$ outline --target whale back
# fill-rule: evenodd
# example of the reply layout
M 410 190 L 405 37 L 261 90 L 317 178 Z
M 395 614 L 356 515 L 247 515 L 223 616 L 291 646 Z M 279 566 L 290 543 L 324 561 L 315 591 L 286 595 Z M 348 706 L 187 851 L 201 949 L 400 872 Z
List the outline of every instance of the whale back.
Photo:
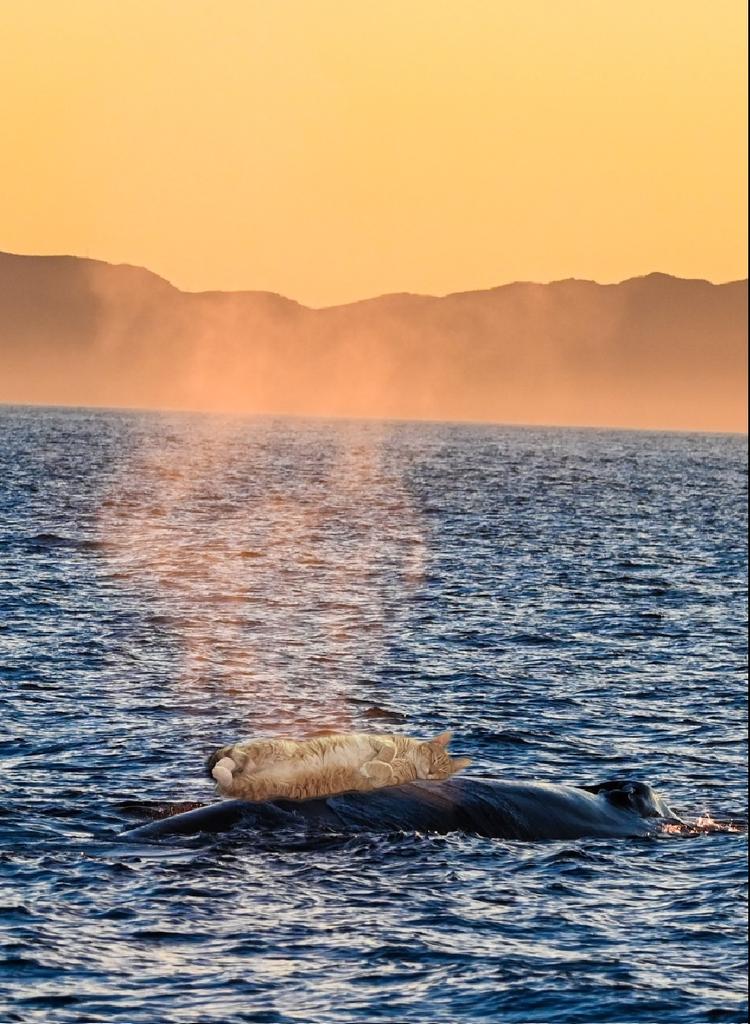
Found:
M 459 776 L 441 782 L 421 781 L 360 793 L 354 792 L 321 799 L 297 801 L 279 800 L 257 803 L 240 800 L 226 800 L 139 827 L 124 834 L 125 838 L 150 839 L 164 835 L 225 832 L 239 826 L 246 830 L 304 826 L 347 832 L 465 832 L 491 837 L 520 840 L 573 839 L 588 837 L 621 837 L 650 835 L 655 829 L 654 816 L 640 814 L 641 802 L 635 800 L 622 807 L 609 789 L 597 790 L 540 783 L 507 782 Z

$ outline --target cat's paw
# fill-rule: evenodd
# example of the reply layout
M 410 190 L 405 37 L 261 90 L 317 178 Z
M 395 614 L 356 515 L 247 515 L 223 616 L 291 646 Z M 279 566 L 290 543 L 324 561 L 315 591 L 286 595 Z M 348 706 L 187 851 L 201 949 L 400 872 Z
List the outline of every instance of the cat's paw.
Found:
M 389 764 L 393 762 L 396 752 L 396 745 L 391 741 L 385 741 L 380 747 L 377 752 L 377 756 L 376 760 Z
M 370 781 L 373 786 L 385 786 L 394 778 L 392 769 L 390 765 L 382 761 L 374 760 L 363 765 L 360 769 L 360 773 Z
M 220 787 L 226 790 L 231 790 L 233 782 L 233 772 L 237 766 L 231 758 L 225 757 L 218 761 L 212 770 L 212 775 Z

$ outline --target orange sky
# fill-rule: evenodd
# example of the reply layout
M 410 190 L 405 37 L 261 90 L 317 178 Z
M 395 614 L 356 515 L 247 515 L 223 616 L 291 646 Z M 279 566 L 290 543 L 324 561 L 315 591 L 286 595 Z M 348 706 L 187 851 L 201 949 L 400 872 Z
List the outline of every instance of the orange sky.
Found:
M 344 0 L 0 0 L 0 124 L 3 134 L 0 200 L 0 250 L 38 253 L 64 252 L 148 266 L 185 289 L 270 289 L 318 306 L 401 289 L 435 293 L 486 287 L 516 279 L 548 280 L 575 275 L 610 282 L 653 270 L 720 281 L 746 276 L 746 35 L 744 3 L 732 0 Z

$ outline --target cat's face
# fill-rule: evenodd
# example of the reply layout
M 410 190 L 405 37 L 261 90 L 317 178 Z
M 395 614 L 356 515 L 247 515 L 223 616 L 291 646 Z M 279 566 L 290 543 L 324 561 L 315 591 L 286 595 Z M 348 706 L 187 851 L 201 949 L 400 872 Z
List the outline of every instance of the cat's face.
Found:
M 434 739 L 421 744 L 417 756 L 417 765 L 420 779 L 438 780 L 447 778 L 471 763 L 470 759 L 466 757 L 454 757 L 449 754 L 447 747 L 451 737 L 451 733 L 444 733 Z

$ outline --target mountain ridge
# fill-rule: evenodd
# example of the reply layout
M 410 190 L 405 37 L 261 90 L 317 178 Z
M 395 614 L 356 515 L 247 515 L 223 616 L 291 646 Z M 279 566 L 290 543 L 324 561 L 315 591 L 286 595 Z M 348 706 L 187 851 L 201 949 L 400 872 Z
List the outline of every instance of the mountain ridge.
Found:
M 82 257 L 71 254 L 23 254 L 0 250 L 0 261 L 4 258 L 58 261 L 76 261 L 118 270 L 132 270 L 148 274 L 183 295 L 218 296 L 272 295 L 310 311 L 337 309 L 390 298 L 419 298 L 439 300 L 466 295 L 479 295 L 496 292 L 502 289 L 527 286 L 544 287 L 571 284 L 593 285 L 599 288 L 612 288 L 640 281 L 655 279 L 692 284 L 704 284 L 717 288 L 733 285 L 747 284 L 748 278 L 740 278 L 722 282 L 713 282 L 706 278 L 689 278 L 660 271 L 651 271 L 614 282 L 602 282 L 587 278 L 570 277 L 541 282 L 522 279 L 513 280 L 484 288 L 464 289 L 438 294 L 406 291 L 382 293 L 324 306 L 310 306 L 280 292 L 266 289 L 182 289 L 162 275 L 140 264 L 118 263 L 91 257 Z
M 717 283 L 654 272 L 609 285 L 573 278 L 548 283 L 520 282 L 436 296 L 397 292 L 315 309 L 271 291 L 183 291 L 146 268 L 70 256 L 34 256 L 0 253 L 0 401 L 85 405 L 113 405 L 407 419 L 434 419 L 718 430 L 746 430 L 747 280 Z

